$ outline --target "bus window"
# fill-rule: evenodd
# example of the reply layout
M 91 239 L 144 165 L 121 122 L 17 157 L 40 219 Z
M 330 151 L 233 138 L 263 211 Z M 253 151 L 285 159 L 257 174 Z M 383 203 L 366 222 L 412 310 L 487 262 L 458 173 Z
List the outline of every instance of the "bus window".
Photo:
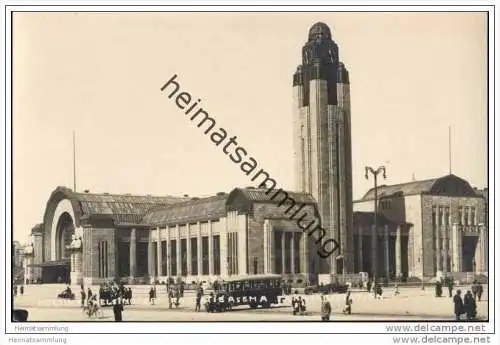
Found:
M 251 288 L 250 285 L 250 281 L 246 280 L 248 281 L 244 281 L 244 289 L 247 290 Z

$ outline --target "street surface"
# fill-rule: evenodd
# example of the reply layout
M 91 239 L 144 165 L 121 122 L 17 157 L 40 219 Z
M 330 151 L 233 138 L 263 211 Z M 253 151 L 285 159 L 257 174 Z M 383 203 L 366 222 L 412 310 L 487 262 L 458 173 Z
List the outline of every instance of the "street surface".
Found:
M 158 298 L 154 306 L 149 302 L 147 293 L 150 286 L 143 285 L 132 286 L 133 294 L 132 305 L 124 305 L 123 321 L 270 321 L 314 321 L 320 319 L 321 301 L 320 295 L 305 295 L 307 311 L 306 315 L 293 316 L 290 301 L 290 296 L 286 296 L 281 304 L 268 309 L 252 309 L 241 306 L 230 312 L 220 313 L 207 313 L 202 306 L 202 312 L 195 312 L 195 294 L 191 291 L 186 292 L 178 308 L 169 310 L 165 286 L 158 286 L 157 291 Z M 384 288 L 383 299 L 376 299 L 365 291 L 354 290 L 351 295 L 353 302 L 351 315 L 342 314 L 345 298 L 345 294 L 332 294 L 327 296 L 332 306 L 332 320 L 356 320 L 360 321 L 381 320 L 454 320 L 452 299 L 448 297 L 446 289 L 446 297 L 436 298 L 434 294 L 434 289 L 429 287 L 424 290 L 416 287 L 402 287 L 397 297 L 392 288 Z M 79 287 L 71 287 L 77 298 L 72 301 L 55 298 L 66 286 L 54 283 L 54 285 L 27 285 L 23 296 L 18 295 L 14 301 L 15 307 L 27 309 L 29 313 L 29 321 L 113 321 L 112 307 L 101 307 L 102 316 L 89 318 L 81 311 Z M 486 285 L 483 299 L 477 304 L 478 318 L 487 320 L 488 306 L 488 291 Z M 471 287 L 460 287 L 463 293 Z M 93 292 L 98 292 L 98 287 L 91 287 Z

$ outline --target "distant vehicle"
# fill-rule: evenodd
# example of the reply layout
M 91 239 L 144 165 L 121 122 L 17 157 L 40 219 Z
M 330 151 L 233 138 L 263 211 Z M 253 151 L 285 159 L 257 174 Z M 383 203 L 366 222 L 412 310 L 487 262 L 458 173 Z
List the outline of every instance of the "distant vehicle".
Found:
M 320 286 L 316 285 L 306 287 L 304 292 L 307 296 L 308 295 L 316 293 L 345 293 L 349 290 L 349 285 L 347 284 L 335 283 L 328 283 L 330 284 L 318 285 Z
M 23 309 L 13 309 L 12 312 L 12 321 L 15 322 L 26 322 L 28 319 L 29 313 L 27 310 Z
M 206 307 L 207 311 L 229 311 L 233 306 L 247 305 L 254 309 L 260 306 L 263 308 L 267 308 L 274 304 L 279 304 L 278 298 L 282 293 L 281 283 L 282 277 L 276 274 L 269 274 L 265 275 L 257 275 L 231 278 L 222 283 L 220 291 L 206 302 Z

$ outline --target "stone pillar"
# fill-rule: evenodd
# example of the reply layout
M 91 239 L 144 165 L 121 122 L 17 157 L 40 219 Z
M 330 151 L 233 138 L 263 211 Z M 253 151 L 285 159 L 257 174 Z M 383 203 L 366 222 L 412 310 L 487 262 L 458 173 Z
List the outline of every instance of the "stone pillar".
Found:
M 452 245 L 453 261 L 452 259 L 453 265 L 453 272 L 461 272 L 462 267 L 462 237 L 461 228 L 457 224 L 453 224 L 452 231 Z
M 187 276 L 191 276 L 192 274 L 192 261 L 191 242 L 190 238 L 191 234 L 190 229 L 190 225 L 188 222 L 186 225 L 186 248 L 187 254 L 186 252 L 187 260 Z
M 358 272 L 363 272 L 363 228 L 360 226 L 358 229 Z
M 285 249 L 286 231 L 281 231 L 282 235 L 281 240 L 282 253 L 281 251 L 282 261 L 282 274 L 285 274 L 286 272 L 286 258 Z
M 157 256 L 156 260 L 157 260 L 158 273 L 157 274 L 159 278 L 165 274 L 162 269 L 162 249 L 161 242 L 162 244 L 161 237 L 161 232 L 159 227 L 158 226 L 156 230 L 157 234 Z
M 448 223 L 450 225 L 443 227 L 442 231 L 443 237 L 443 272 L 450 272 L 450 268 L 448 264 L 449 261 L 448 258 L 450 255 L 449 240 L 449 236 L 451 225 L 451 218 Z
M 152 239 L 150 231 L 148 238 L 148 274 L 150 278 L 155 278 L 154 265 L 154 255 Z M 154 279 L 151 280 L 154 281 Z
M 135 279 L 137 272 L 137 268 L 136 247 L 136 242 L 137 244 L 136 235 L 136 229 L 132 227 L 130 235 L 130 247 L 129 251 L 130 261 L 130 265 L 129 274 L 130 272 L 129 280 L 129 284 L 133 284 L 135 283 Z
M 306 278 L 309 282 L 309 275 L 310 271 L 309 262 L 310 262 L 309 257 L 309 248 L 308 243 L 309 237 L 305 232 L 301 233 L 301 248 L 300 252 L 301 258 L 300 257 L 301 269 L 301 273 L 305 275 Z M 273 233 L 272 237 L 273 241 L 273 247 L 272 245 L 273 255 L 273 259 L 275 254 L 274 238 L 275 240 L 274 233 Z M 275 266 L 275 265 L 273 260 L 273 271 Z
M 201 223 L 197 221 L 197 268 L 198 276 L 202 276 L 203 275 L 202 256 L 202 244 L 201 227 Z M 221 265 L 221 269 L 222 271 L 222 267 Z
M 179 225 L 176 225 L 176 262 L 177 276 L 182 276 L 182 265 L 181 246 L 180 229 Z
M 227 221 L 227 217 L 220 218 L 220 267 L 221 271 L 220 273 L 221 277 L 228 277 L 228 246 L 227 225 L 228 227 Z M 200 242 L 201 244 L 201 239 Z
M 83 283 L 82 256 L 82 250 L 83 249 L 80 248 L 72 250 L 71 257 L 72 265 L 70 275 L 71 284 L 74 285 L 79 285 Z
M 264 242 L 263 252 L 264 256 L 264 273 L 267 274 L 271 273 L 270 264 L 270 232 L 271 225 L 269 220 L 265 219 L 263 226 Z
M 372 263 L 372 273 L 375 278 L 378 274 L 377 251 L 377 245 L 378 237 L 377 230 L 375 226 L 376 225 L 372 225 L 371 242 Z
M 294 241 L 295 237 L 295 233 L 293 232 L 291 232 L 290 245 L 291 250 L 290 251 L 290 255 L 291 265 L 290 263 L 291 273 L 294 274 L 295 274 L 295 259 L 294 261 L 295 255 L 295 245 Z
M 402 276 L 402 267 L 401 238 L 401 225 L 398 225 L 397 228 L 396 232 L 395 247 L 395 251 L 396 271 L 396 277 L 399 278 Z
M 170 234 L 168 225 L 167 224 L 165 229 L 166 237 L 166 260 L 167 262 L 166 267 L 166 271 L 165 273 L 167 277 L 170 277 L 171 275 L 171 257 L 170 238 Z
M 385 269 L 385 273 L 387 278 L 390 278 L 390 272 L 389 253 L 389 230 L 388 225 L 385 225 L 384 228 L 384 257 Z
M 208 224 L 209 230 L 208 238 L 208 242 L 209 270 L 209 274 L 212 278 L 214 274 L 214 269 L 213 250 L 213 225 L 212 221 L 209 220 Z
M 435 222 L 435 245 L 436 249 L 435 256 L 437 271 L 441 271 L 442 269 L 442 254 L 443 256 L 441 249 L 441 234 L 442 228 L 440 225 L 441 218 L 440 215 L 440 207 L 436 205 Z M 444 229 L 444 220 L 442 223 Z M 444 216 L 444 209 L 443 211 L 443 218 Z

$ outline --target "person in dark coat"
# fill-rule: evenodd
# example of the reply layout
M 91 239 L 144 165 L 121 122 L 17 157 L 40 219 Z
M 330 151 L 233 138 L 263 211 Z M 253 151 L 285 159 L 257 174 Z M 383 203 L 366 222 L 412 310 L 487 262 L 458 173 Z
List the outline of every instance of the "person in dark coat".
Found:
M 84 308 L 86 299 L 86 295 L 84 289 L 82 289 L 81 292 L 81 305 L 82 309 Z
M 448 277 L 447 280 L 447 285 L 449 293 L 449 297 L 451 298 L 452 297 L 453 287 L 453 279 L 452 277 Z
M 457 290 L 456 294 L 453 298 L 454 306 L 454 313 L 456 317 L 456 320 L 460 320 L 460 315 L 463 314 L 464 310 L 464 304 L 461 295 L 461 289 Z
M 91 299 L 92 295 L 92 291 L 89 287 L 87 293 L 87 301 Z
M 119 294 L 115 300 L 115 304 L 114 302 L 113 307 L 114 318 L 115 322 L 119 322 L 123 321 L 122 315 L 123 309 L 123 303 L 122 298 Z
M 483 293 L 483 288 L 482 284 L 478 282 L 477 287 L 477 293 L 478 301 L 481 301 L 481 297 Z
M 476 302 L 473 295 L 470 290 L 464 295 L 464 310 L 466 314 L 467 320 L 474 320 L 476 317 L 477 311 L 476 306 Z
M 322 303 L 321 310 L 321 317 L 322 321 L 329 321 L 330 319 L 331 310 L 331 306 L 327 299 L 326 298 L 325 294 L 321 296 Z
M 22 284 L 20 287 L 20 295 L 23 295 L 24 291 L 24 287 Z
M 442 284 L 440 280 L 438 280 L 436 281 L 435 292 L 435 296 L 437 297 L 441 297 L 442 295 Z
M 197 290 L 196 300 L 195 311 L 199 312 L 200 310 L 201 312 L 201 299 L 203 295 L 203 289 L 200 283 L 200 285 Z

